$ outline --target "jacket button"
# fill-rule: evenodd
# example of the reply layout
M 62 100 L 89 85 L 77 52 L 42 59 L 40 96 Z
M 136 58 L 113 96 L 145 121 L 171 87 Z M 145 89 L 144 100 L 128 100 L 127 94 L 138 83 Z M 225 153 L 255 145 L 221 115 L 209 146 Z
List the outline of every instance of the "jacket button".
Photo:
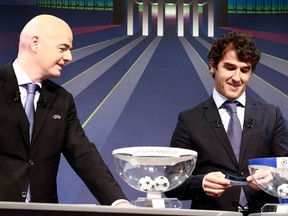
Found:
M 238 206 L 238 200 L 234 200 L 232 203 L 232 206 L 235 206 L 233 207 Z
M 34 165 L 34 161 L 33 160 L 29 160 L 28 164 L 29 162 L 29 165 L 32 165 L 30 166 Z
M 237 174 L 239 174 L 239 176 L 244 176 L 244 172 L 241 171 Z
M 27 193 L 26 191 L 22 191 L 21 194 L 21 195 L 24 199 L 25 197 L 26 199 Z

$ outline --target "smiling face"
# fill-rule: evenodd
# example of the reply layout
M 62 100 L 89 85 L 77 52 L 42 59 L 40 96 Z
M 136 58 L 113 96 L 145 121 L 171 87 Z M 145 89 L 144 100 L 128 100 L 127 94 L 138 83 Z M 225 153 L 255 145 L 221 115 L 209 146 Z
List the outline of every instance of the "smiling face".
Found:
M 33 82 L 40 82 L 51 77 L 57 77 L 61 75 L 62 69 L 66 63 L 72 60 L 72 56 L 71 52 L 73 39 L 72 30 L 66 22 L 52 15 L 38 15 L 26 24 L 20 35 L 19 50 L 17 60 L 20 66 L 27 74 Z
M 231 100 L 238 98 L 246 89 L 249 80 L 252 74 L 255 70 L 258 63 L 260 59 L 261 53 L 256 47 L 256 44 L 251 36 L 244 33 L 233 31 L 223 35 L 216 40 L 212 46 L 208 54 L 208 57 L 210 65 L 210 69 L 212 76 L 215 80 L 215 89 L 222 95 Z
M 38 61 L 38 65 L 41 66 L 42 76 L 46 78 L 53 77 L 57 77 L 61 75 L 61 71 L 65 64 L 66 63 L 72 60 L 71 47 L 72 49 L 72 34 L 69 28 L 65 28 L 59 24 L 54 26 L 55 31 L 50 31 L 46 34 L 34 40 L 38 43 L 38 51 L 37 57 Z
M 246 63 L 242 61 L 240 61 L 236 53 L 233 49 L 228 49 L 223 55 L 222 59 L 218 62 L 217 69 L 214 65 L 210 60 L 210 68 L 211 72 L 215 75 L 215 88 L 220 94 L 224 96 L 230 100 L 233 100 L 239 97 L 245 90 L 252 73 L 252 67 L 250 63 Z

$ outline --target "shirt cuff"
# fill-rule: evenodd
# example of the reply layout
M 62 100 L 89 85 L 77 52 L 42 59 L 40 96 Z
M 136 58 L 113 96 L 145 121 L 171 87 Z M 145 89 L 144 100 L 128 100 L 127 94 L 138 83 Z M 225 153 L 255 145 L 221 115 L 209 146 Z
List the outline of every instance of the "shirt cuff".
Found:
M 129 201 L 125 199 L 119 199 L 115 201 L 110 205 L 115 207 L 120 203 L 129 203 Z
M 204 190 L 205 189 L 204 186 L 204 181 L 206 177 L 207 174 L 203 177 L 202 182 L 202 189 Z

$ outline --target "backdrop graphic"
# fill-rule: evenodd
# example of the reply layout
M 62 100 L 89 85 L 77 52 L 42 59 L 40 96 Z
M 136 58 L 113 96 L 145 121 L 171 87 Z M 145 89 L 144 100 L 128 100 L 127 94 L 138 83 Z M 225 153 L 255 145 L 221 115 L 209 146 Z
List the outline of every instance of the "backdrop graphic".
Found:
M 0 25 L 0 64 L 3 65 L 16 58 L 19 33 L 26 22 L 37 14 L 46 13 L 57 15 L 65 20 L 71 25 L 74 34 L 73 53 L 73 62 L 69 63 L 64 69 L 61 77 L 54 80 L 73 94 L 78 110 L 79 117 L 88 137 L 96 146 L 130 200 L 146 195 L 128 187 L 115 171 L 111 154 L 114 149 L 122 147 L 149 145 L 169 146 L 170 138 L 176 125 L 178 113 L 203 101 L 211 94 L 213 82 L 208 70 L 206 55 L 214 39 L 223 33 L 233 30 L 239 30 L 251 33 L 262 52 L 261 61 L 252 78 L 247 91 L 255 97 L 280 106 L 288 126 L 288 71 L 288 27 L 286 23 L 287 17 L 287 1 L 277 1 L 282 9 L 276 13 L 276 6 L 270 5 L 274 12 L 268 13 L 265 4 L 258 14 L 252 5 L 237 6 L 235 1 L 228 1 L 227 9 L 225 14 L 217 9 L 224 1 L 214 1 L 215 15 L 215 38 L 206 37 L 205 14 L 200 14 L 200 37 L 192 37 L 186 18 L 185 23 L 185 37 L 177 37 L 176 30 L 176 18 L 173 14 L 165 19 L 165 32 L 163 37 L 157 37 L 155 32 L 156 26 L 155 15 L 152 21 L 152 32 L 147 36 L 141 36 L 141 12 L 138 18 L 139 22 L 135 24 L 137 30 L 133 36 L 126 36 L 127 25 L 115 21 L 115 16 L 125 21 L 125 1 L 121 0 L 123 4 L 118 5 L 122 9 L 120 15 L 110 10 L 89 10 L 65 8 L 61 6 L 52 8 L 35 5 L 46 1 L 34 1 L 34 5 L 6 5 L 0 5 L 1 20 Z M 69 166 L 63 157 L 59 172 L 58 185 L 59 199 L 61 203 L 98 203 L 94 198 L 83 183 Z M 255 2 L 274 2 L 272 1 L 250 1 Z M 89 5 L 92 1 L 86 1 Z M 111 5 L 112 1 L 106 1 Z M 183 207 L 189 207 L 189 203 Z

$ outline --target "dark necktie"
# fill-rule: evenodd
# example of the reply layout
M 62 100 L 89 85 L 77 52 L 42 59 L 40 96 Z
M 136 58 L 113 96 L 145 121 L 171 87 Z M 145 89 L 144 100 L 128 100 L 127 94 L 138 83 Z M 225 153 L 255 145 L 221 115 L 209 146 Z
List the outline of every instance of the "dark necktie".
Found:
M 236 157 L 239 162 L 240 149 L 241 145 L 242 131 L 241 124 L 238 117 L 237 112 L 237 102 L 226 101 L 223 105 L 224 108 L 226 109 L 230 116 L 229 124 L 228 125 L 227 134 L 229 138 L 230 142 Z M 241 191 L 239 200 L 239 204 L 243 207 L 247 204 L 247 200 L 242 187 L 241 186 Z
M 30 124 L 29 128 L 29 132 L 30 144 L 31 142 L 32 135 L 34 120 L 34 115 L 35 111 L 34 102 L 35 93 L 37 90 L 39 85 L 30 83 L 28 84 L 27 85 L 27 96 L 25 106 L 25 111 Z

